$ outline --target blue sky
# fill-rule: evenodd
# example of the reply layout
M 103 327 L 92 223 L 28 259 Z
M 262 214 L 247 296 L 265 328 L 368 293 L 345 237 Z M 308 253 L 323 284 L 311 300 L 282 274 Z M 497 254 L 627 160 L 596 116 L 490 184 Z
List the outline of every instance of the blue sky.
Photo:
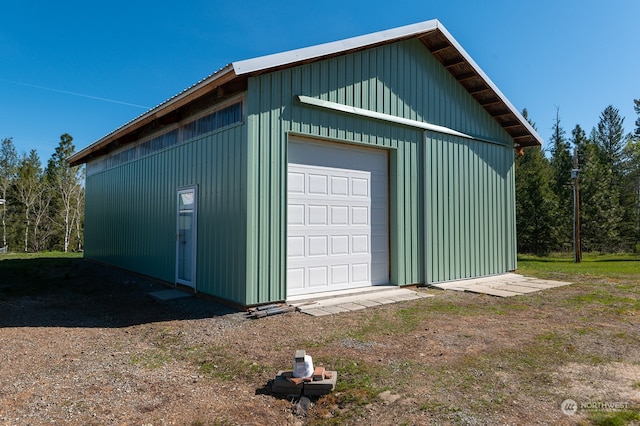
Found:
M 438 18 L 519 111 L 526 107 L 541 136 L 547 141 L 559 106 L 561 123 L 568 135 L 577 123 L 589 133 L 602 111 L 610 104 L 619 109 L 627 132 L 632 131 L 636 115 L 633 109 L 633 98 L 640 98 L 640 2 L 636 0 L 612 0 L 605 2 L 542 0 L 534 2 L 441 0 L 395 1 L 258 1 L 232 2 L 193 0 L 183 2 L 119 0 L 104 2 L 68 1 L 48 2 L 26 0 L 3 3 L 0 7 L 0 138 L 11 137 L 20 153 L 36 149 L 45 165 L 64 132 L 73 135 L 77 151 L 142 113 L 179 92 L 232 61 L 313 45 Z

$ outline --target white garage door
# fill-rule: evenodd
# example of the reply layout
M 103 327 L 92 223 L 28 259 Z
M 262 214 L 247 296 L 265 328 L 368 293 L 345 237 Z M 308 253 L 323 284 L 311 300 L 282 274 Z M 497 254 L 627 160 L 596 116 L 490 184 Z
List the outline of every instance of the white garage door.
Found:
M 387 151 L 367 149 L 332 143 L 318 143 L 291 141 L 289 145 L 288 185 L 287 292 L 289 296 L 385 284 L 389 282 L 388 170 Z

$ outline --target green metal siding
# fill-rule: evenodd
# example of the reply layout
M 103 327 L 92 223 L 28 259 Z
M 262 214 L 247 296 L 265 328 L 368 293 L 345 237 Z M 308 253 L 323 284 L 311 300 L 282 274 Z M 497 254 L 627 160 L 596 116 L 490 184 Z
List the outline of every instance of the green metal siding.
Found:
M 426 212 L 427 282 L 431 283 L 466 278 L 493 275 L 515 269 L 515 236 L 513 151 L 511 147 L 428 133 L 426 137 L 426 192 Z
M 426 49 L 418 40 L 407 40 L 249 78 L 245 100 L 246 123 L 199 138 L 87 177 L 86 257 L 171 282 L 175 280 L 176 192 L 180 187 L 198 186 L 197 290 L 246 306 L 286 299 L 286 275 L 287 145 L 290 134 L 389 150 L 390 282 L 400 285 L 493 274 L 515 268 L 515 205 L 513 159 L 510 137 Z M 505 142 L 504 146 L 442 135 L 398 124 L 303 105 L 294 99 L 297 94 L 447 127 L 483 138 Z
M 424 264 L 425 256 L 424 219 L 425 169 L 431 179 L 435 175 L 443 190 L 453 191 L 452 186 L 468 181 L 473 172 L 425 163 L 425 137 L 422 131 L 414 128 L 302 105 L 293 100 L 296 95 L 303 95 L 401 117 L 440 125 L 487 139 L 513 142 L 506 133 L 426 49 L 418 40 L 408 40 L 249 78 L 247 101 L 248 143 L 248 191 L 247 276 L 248 284 L 247 304 L 286 299 L 286 182 L 288 134 L 305 135 L 329 140 L 360 144 L 390 150 L 390 211 L 391 281 L 400 285 L 423 282 L 427 279 Z M 455 213 L 462 229 L 451 223 L 451 237 L 459 239 L 475 219 L 469 212 Z M 463 270 L 498 270 L 506 261 L 487 257 L 478 262 L 466 264 Z M 497 222 L 489 221 L 491 225 L 486 232 L 474 236 L 478 248 L 489 246 L 494 232 L 501 232 Z M 470 149 L 458 153 L 466 167 L 481 168 L 480 161 L 486 159 Z M 448 254 L 434 259 L 440 269 L 457 269 L 449 264 L 458 249 L 447 246 Z M 452 211 L 461 207 L 462 200 L 453 197 L 445 210 Z M 510 167 L 512 161 L 505 155 L 487 160 L 504 161 L 499 168 Z M 489 150 L 484 142 L 473 142 L 474 146 Z M 435 135 L 433 141 L 446 141 L 445 135 Z M 485 174 L 486 184 L 498 178 Z M 492 194 L 475 194 L 481 201 Z M 429 223 L 428 233 L 433 234 L 433 223 Z M 507 197 L 495 201 L 501 203 L 509 201 Z M 509 239 L 502 232 L 497 238 Z M 506 251 L 508 246 L 501 246 L 499 250 Z
M 246 242 L 246 124 L 234 127 L 193 140 L 143 158 L 87 177 L 86 225 L 86 257 L 170 282 L 175 282 L 176 230 L 176 193 L 180 187 L 197 185 L 197 246 L 196 287 L 198 291 L 243 304 L 245 300 Z

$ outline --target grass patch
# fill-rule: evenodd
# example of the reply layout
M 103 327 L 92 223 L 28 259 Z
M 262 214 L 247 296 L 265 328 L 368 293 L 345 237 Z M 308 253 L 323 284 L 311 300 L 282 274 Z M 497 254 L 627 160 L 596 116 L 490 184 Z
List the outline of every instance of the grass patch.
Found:
M 632 307 L 636 307 L 640 306 L 639 301 L 634 298 L 626 296 L 620 296 L 603 289 L 598 290 L 570 297 L 565 300 L 568 304 L 574 304 L 580 307 L 586 304 L 598 304 L 608 306 L 628 305 Z
M 623 426 L 640 420 L 640 415 L 637 411 L 625 410 L 618 410 L 620 411 L 608 412 L 594 412 L 589 417 L 593 425 L 600 426 Z
M 538 276 L 544 278 L 549 278 L 560 275 L 577 275 L 575 276 L 588 275 L 597 277 L 618 278 L 630 278 L 635 277 L 640 278 L 640 256 L 631 254 L 615 254 L 611 255 L 585 254 L 581 263 L 575 263 L 572 256 L 568 255 L 558 255 L 545 257 L 541 257 L 530 255 L 518 255 L 518 272 L 527 275 Z
M 53 251 L 49 252 L 27 253 L 16 253 L 0 254 L 0 269 L 9 266 L 2 263 L 6 261 L 27 260 L 34 260 L 38 259 L 46 261 L 46 260 L 63 259 L 78 259 L 83 258 L 83 253 L 68 252 L 68 253 Z
M 269 371 L 269 368 L 242 358 L 233 353 L 223 346 L 211 346 L 198 351 L 194 351 L 189 360 L 198 366 L 198 371 L 206 376 L 216 378 L 227 381 L 242 379 L 248 380 L 253 379 L 258 375 Z
M 370 340 L 373 337 L 381 335 L 401 335 L 415 331 L 423 323 L 436 313 L 460 313 L 465 312 L 464 308 L 452 302 L 443 302 L 429 298 L 427 302 L 419 301 L 410 306 L 397 309 L 389 313 L 385 312 L 375 312 L 370 316 L 363 320 L 353 329 L 347 332 L 347 336 L 362 342 Z
M 361 406 L 374 401 L 377 395 L 388 388 L 381 385 L 386 379 L 392 375 L 391 371 L 387 368 L 362 362 L 356 362 L 351 359 L 343 358 L 336 359 L 318 359 L 318 365 L 325 365 L 328 369 L 338 371 L 339 377 L 336 387 L 336 392 L 340 392 L 339 405 L 352 404 Z
M 132 356 L 131 361 L 131 365 L 138 365 L 147 369 L 156 369 L 161 367 L 170 362 L 172 359 L 171 355 L 163 351 L 154 351 L 149 353 L 140 354 Z

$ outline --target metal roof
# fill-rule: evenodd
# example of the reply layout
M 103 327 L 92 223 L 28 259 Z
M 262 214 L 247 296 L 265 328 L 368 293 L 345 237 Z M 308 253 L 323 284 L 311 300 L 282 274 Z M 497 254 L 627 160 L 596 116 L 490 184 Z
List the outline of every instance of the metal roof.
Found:
M 81 164 L 123 145 L 129 143 L 166 125 L 179 121 L 191 112 L 189 105 L 195 102 L 216 101 L 246 89 L 248 77 L 280 69 L 320 60 L 406 39 L 417 38 L 481 105 L 513 138 L 517 148 L 542 145 L 542 138 L 438 20 L 434 19 L 414 24 L 342 40 L 235 62 L 226 66 L 98 140 L 69 158 L 71 165 Z

